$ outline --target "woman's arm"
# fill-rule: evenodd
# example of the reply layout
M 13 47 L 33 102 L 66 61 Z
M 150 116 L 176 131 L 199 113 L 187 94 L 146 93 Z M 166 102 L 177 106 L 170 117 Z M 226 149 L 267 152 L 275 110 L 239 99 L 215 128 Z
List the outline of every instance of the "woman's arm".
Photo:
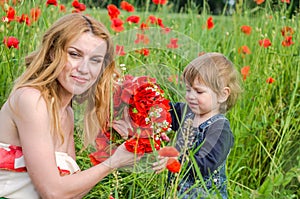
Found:
M 110 158 L 112 168 L 103 164 L 100 164 L 84 171 L 74 174 L 75 175 L 60 176 L 55 160 L 55 149 L 52 137 L 50 131 L 50 119 L 45 102 L 41 96 L 40 92 L 34 89 L 26 88 L 18 90 L 12 100 L 12 105 L 18 111 L 14 119 L 19 132 L 20 140 L 24 155 L 26 165 L 28 173 L 32 181 L 42 198 L 75 198 L 81 196 L 92 188 L 97 183 L 111 172 L 113 168 L 116 168 L 133 162 L 134 156 L 132 153 L 121 150 L 114 152 L 118 155 Z

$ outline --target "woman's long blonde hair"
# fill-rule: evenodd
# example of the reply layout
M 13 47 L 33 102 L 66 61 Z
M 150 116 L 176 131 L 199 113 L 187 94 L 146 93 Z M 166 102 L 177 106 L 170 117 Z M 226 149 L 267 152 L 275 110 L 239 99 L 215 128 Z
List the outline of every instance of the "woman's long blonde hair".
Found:
M 107 50 L 101 72 L 95 84 L 83 94 L 83 99 L 87 100 L 88 104 L 84 118 L 85 128 L 84 142 L 85 146 L 93 142 L 99 131 L 106 128 L 107 122 L 109 115 L 111 86 L 114 80 L 112 75 L 117 74 L 114 61 L 114 47 L 109 33 L 107 29 L 103 24 L 91 17 L 78 13 L 72 13 L 62 17 L 53 24 L 44 34 L 40 47 L 25 58 L 26 70 L 17 80 L 13 90 L 23 87 L 33 87 L 39 90 L 47 105 L 51 119 L 52 126 L 51 133 L 55 136 L 59 136 L 63 142 L 64 138 L 59 118 L 59 108 L 60 100 L 58 96 L 58 92 L 60 85 L 57 78 L 67 63 L 67 50 L 71 43 L 78 39 L 80 35 L 86 32 L 91 32 L 91 33 L 107 42 Z

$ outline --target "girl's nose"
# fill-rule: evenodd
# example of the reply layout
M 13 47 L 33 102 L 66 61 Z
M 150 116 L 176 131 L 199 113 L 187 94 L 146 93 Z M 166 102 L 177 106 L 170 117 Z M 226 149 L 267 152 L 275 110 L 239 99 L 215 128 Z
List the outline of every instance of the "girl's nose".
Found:
M 193 90 L 191 90 L 191 91 L 187 93 L 187 97 L 190 99 L 195 99 L 196 97 L 196 92 Z

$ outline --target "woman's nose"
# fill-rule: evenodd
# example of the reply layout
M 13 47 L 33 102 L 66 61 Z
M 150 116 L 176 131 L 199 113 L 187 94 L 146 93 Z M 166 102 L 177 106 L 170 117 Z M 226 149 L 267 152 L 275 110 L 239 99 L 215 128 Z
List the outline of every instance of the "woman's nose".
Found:
M 87 59 L 83 59 L 78 63 L 77 70 L 78 72 L 83 73 L 88 73 L 88 69 L 89 71 L 88 66 L 88 60 Z

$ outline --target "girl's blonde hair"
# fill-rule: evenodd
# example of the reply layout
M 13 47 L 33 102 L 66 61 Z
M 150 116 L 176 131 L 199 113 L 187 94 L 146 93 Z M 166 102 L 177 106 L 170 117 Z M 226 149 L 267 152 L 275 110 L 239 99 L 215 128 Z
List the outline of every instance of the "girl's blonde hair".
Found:
M 77 40 L 84 32 L 90 32 L 94 35 L 106 41 L 107 45 L 107 50 L 102 67 L 102 70 L 95 84 L 82 95 L 82 99 L 87 100 L 88 104 L 84 120 L 85 124 L 85 133 L 84 140 L 85 146 L 93 142 L 100 129 L 106 129 L 106 122 L 109 117 L 109 113 L 111 85 L 113 84 L 113 74 L 117 73 L 114 60 L 114 47 L 107 29 L 103 24 L 91 17 L 78 13 L 74 13 L 63 16 L 58 20 L 47 30 L 43 36 L 41 45 L 38 49 L 30 54 L 25 58 L 26 70 L 17 80 L 13 90 L 23 87 L 33 87 L 39 90 L 47 105 L 51 119 L 52 126 L 51 133 L 55 136 L 60 136 L 62 143 L 64 140 L 58 113 L 59 109 L 60 100 L 58 96 L 58 92 L 60 85 L 57 78 L 67 63 L 67 50 L 71 43 Z
M 224 87 L 229 87 L 230 91 L 230 94 L 226 101 L 221 104 L 220 109 L 220 113 L 226 113 L 229 109 L 233 107 L 236 102 L 238 97 L 241 92 L 240 79 L 239 75 L 236 69 L 234 68 L 233 63 L 220 53 L 213 52 L 211 53 L 206 53 L 198 57 L 188 64 L 186 68 L 184 69 L 183 74 L 184 81 L 188 84 L 192 86 L 196 80 L 203 84 L 207 86 L 211 89 L 219 96 L 221 95 L 221 92 Z

